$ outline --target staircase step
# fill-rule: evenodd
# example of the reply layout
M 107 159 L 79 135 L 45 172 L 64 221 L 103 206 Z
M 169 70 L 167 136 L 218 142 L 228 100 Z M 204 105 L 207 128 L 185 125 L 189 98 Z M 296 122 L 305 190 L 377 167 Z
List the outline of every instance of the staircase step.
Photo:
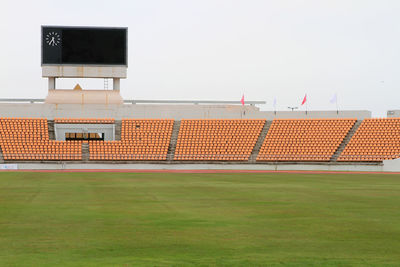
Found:
M 4 159 L 3 154 L 1 147 L 0 148 L 0 163 L 4 163 Z
M 121 140 L 122 123 L 122 121 L 120 120 L 116 120 L 114 125 L 115 129 L 115 140 L 117 141 Z
M 55 125 L 54 120 L 47 120 L 48 127 L 49 139 L 51 140 L 55 140 Z
M 172 133 L 170 143 L 168 150 L 168 154 L 167 159 L 169 161 L 173 161 L 178 138 L 181 121 L 174 121 Z
M 362 120 L 357 120 L 346 136 L 341 143 L 338 148 L 335 152 L 333 156 L 331 157 L 331 161 L 332 161 L 336 162 L 339 157 L 344 150 L 347 145 L 350 141 L 353 136 L 361 124 L 362 122 Z
M 260 150 L 265 139 L 269 129 L 272 123 L 272 121 L 266 121 L 261 132 L 249 158 L 249 162 L 254 163 L 255 163 Z
M 90 159 L 89 147 L 89 143 L 87 142 L 82 142 L 82 161 L 89 161 Z

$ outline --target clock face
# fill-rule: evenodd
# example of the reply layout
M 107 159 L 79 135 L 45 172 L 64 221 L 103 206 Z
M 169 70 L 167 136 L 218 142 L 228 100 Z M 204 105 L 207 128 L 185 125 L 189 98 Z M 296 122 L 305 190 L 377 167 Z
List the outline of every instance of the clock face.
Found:
M 56 32 L 52 32 L 54 31 L 50 32 L 46 35 L 46 43 L 50 46 L 58 46 L 59 43 L 60 45 L 61 40 L 60 35 Z

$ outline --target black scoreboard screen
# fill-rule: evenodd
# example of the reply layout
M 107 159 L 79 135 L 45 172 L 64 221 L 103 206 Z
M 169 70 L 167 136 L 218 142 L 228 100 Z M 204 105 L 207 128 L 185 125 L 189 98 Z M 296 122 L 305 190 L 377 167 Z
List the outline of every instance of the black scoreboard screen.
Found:
M 127 28 L 109 28 L 87 27 L 68 27 L 46 26 L 42 26 L 42 65 L 112 65 L 127 66 Z

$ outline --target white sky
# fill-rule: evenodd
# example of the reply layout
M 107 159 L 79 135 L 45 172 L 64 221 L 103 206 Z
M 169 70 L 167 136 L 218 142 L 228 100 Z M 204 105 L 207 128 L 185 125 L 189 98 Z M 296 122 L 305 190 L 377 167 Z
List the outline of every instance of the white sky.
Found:
M 39 0 L 31 1 L 1 0 L 0 36 L 0 98 L 21 97 L 44 98 L 47 94 L 47 81 L 41 77 L 40 56 L 40 25 L 121 26 L 129 28 L 129 60 L 128 79 L 121 81 L 121 93 L 125 99 L 191 99 L 214 100 L 239 100 L 244 92 L 246 100 L 264 100 L 268 102 L 262 109 L 271 110 L 276 96 L 278 110 L 287 110 L 287 106 L 298 106 L 307 92 L 309 110 L 335 109 L 335 105 L 329 103 L 330 98 L 337 92 L 340 109 L 362 109 L 371 110 L 374 116 L 385 116 L 387 109 L 400 109 L 400 0 L 394 0 L 177 0 L 91 1 L 85 0 L 51 1 Z M 74 79 L 60 81 L 57 86 L 65 89 L 73 87 L 79 81 L 84 89 L 103 89 L 103 80 L 85 80 Z

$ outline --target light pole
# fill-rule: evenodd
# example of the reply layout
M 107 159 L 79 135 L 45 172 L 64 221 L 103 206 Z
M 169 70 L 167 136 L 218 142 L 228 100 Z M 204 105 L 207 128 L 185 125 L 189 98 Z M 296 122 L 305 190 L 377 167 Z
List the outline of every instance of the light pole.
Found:
M 297 107 L 289 107 L 287 108 L 292 110 L 290 111 L 293 111 L 299 108 Z

